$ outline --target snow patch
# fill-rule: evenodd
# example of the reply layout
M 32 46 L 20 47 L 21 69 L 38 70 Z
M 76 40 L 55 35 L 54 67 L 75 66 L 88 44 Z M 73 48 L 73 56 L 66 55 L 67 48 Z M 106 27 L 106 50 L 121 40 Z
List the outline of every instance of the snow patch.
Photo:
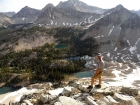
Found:
M 24 22 L 25 18 L 25 17 L 23 17 L 22 19 Z
M 122 72 L 115 69 L 114 70 L 112 73 L 114 73 L 116 77 L 117 78 L 112 79 L 116 81 L 114 82 L 109 82 L 107 83 L 111 86 L 122 86 L 135 87 L 133 84 L 135 81 L 139 80 L 140 72 L 140 68 L 136 68 L 138 69 L 133 69 L 132 73 L 126 75 L 124 74 Z M 126 76 L 120 76 L 120 74 L 122 74 Z
M 42 27 L 43 25 L 44 24 L 39 24 L 39 27 Z
M 93 37 L 96 38 L 100 38 L 100 36 L 96 36 L 98 37 Z
M 93 17 L 91 15 L 88 19 L 89 24 L 90 23 L 90 19 Z
M 124 57 L 126 56 L 122 56 L 121 58 L 125 63 Z
M 37 17 L 30 23 L 32 23 L 37 20 L 38 17 Z
M 96 10 L 97 13 L 101 14 L 103 13 L 99 12 L 99 10 Z
M 116 51 L 117 51 L 117 47 L 113 50 Z
M 51 20 L 51 25 L 53 25 L 53 21 L 51 19 L 50 22 Z
M 77 23 L 73 24 L 73 25 L 77 26 L 79 24 Z
M 128 39 L 127 41 L 130 47 L 130 43 Z
M 113 60 L 114 55 L 110 58 Z
M 57 22 L 54 24 L 57 25 Z
M 137 57 L 140 61 L 140 54 L 137 54 Z
M 131 53 L 132 54 L 134 54 L 136 51 L 137 47 L 135 46 L 132 47 L 132 45 L 129 50 Z
M 106 54 L 109 58 L 110 57 L 110 53 L 109 52 Z
M 113 30 L 114 28 L 114 26 L 113 26 L 108 35 L 109 36 Z
M 65 25 L 64 21 L 63 24 L 64 25 Z
M 117 55 L 120 55 L 122 53 L 117 53 Z
M 140 38 L 136 41 L 135 45 L 137 45 L 140 40 Z
M 86 26 L 86 30 L 87 29 L 93 25 L 94 24 L 89 24 L 91 25 Z
M 122 49 L 125 50 L 126 50 L 126 48 Z
M 116 59 L 117 60 L 119 56 L 118 56 L 114 58 Z

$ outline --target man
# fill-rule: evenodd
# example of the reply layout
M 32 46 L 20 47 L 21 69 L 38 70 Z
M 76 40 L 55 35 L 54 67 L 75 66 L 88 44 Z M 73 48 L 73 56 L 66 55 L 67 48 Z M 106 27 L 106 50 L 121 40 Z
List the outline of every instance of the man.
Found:
M 101 78 L 104 67 L 104 60 L 103 62 L 102 57 L 100 53 L 99 55 L 98 53 L 97 58 L 98 62 L 97 60 L 96 70 L 95 74 L 92 76 L 91 81 L 91 85 L 88 85 L 90 86 L 86 88 L 88 89 L 92 89 L 93 88 L 94 80 L 95 79 L 97 79 L 98 77 L 99 83 L 98 85 L 94 85 L 96 86 L 94 87 L 101 88 L 101 86 L 102 78 Z

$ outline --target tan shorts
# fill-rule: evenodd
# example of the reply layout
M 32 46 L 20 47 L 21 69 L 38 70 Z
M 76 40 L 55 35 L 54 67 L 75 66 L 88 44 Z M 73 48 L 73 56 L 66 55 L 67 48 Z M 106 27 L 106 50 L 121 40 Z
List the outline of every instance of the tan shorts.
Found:
M 95 76 L 93 76 L 95 79 L 101 77 L 102 76 L 102 72 L 100 72 Z

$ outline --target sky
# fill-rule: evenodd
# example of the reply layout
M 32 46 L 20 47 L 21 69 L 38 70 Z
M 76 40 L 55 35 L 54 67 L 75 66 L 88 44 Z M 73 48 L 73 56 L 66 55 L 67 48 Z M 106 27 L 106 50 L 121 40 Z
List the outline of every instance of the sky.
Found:
M 12 11 L 16 12 L 20 11 L 23 7 L 28 6 L 32 8 L 38 9 L 42 9 L 44 7 L 49 3 L 51 3 L 55 5 L 56 7 L 57 3 L 58 5 L 60 1 L 68 1 L 66 0 L 0 0 L 0 12 L 7 12 Z M 140 8 L 139 1 L 137 0 L 80 0 L 78 1 L 83 1 L 85 3 L 89 5 L 98 7 L 106 9 L 109 9 L 114 7 L 118 5 L 119 4 L 121 4 L 126 8 L 130 10 L 139 10 Z

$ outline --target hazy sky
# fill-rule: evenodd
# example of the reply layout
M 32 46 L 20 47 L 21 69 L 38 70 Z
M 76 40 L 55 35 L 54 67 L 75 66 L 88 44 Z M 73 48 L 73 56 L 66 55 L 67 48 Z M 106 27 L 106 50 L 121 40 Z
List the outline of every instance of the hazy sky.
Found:
M 68 1 L 66 0 L 0 0 L 0 12 L 4 12 L 13 11 L 17 12 L 22 8 L 26 6 L 28 6 L 32 8 L 41 9 L 44 7 L 45 7 L 45 5 L 49 3 L 54 3 L 52 4 L 56 5 L 61 1 Z M 94 6 L 95 6 L 108 9 L 111 8 L 115 7 L 116 5 L 121 4 L 126 8 L 130 10 L 139 10 L 140 8 L 139 0 L 79 0 L 82 1 L 89 5 Z

